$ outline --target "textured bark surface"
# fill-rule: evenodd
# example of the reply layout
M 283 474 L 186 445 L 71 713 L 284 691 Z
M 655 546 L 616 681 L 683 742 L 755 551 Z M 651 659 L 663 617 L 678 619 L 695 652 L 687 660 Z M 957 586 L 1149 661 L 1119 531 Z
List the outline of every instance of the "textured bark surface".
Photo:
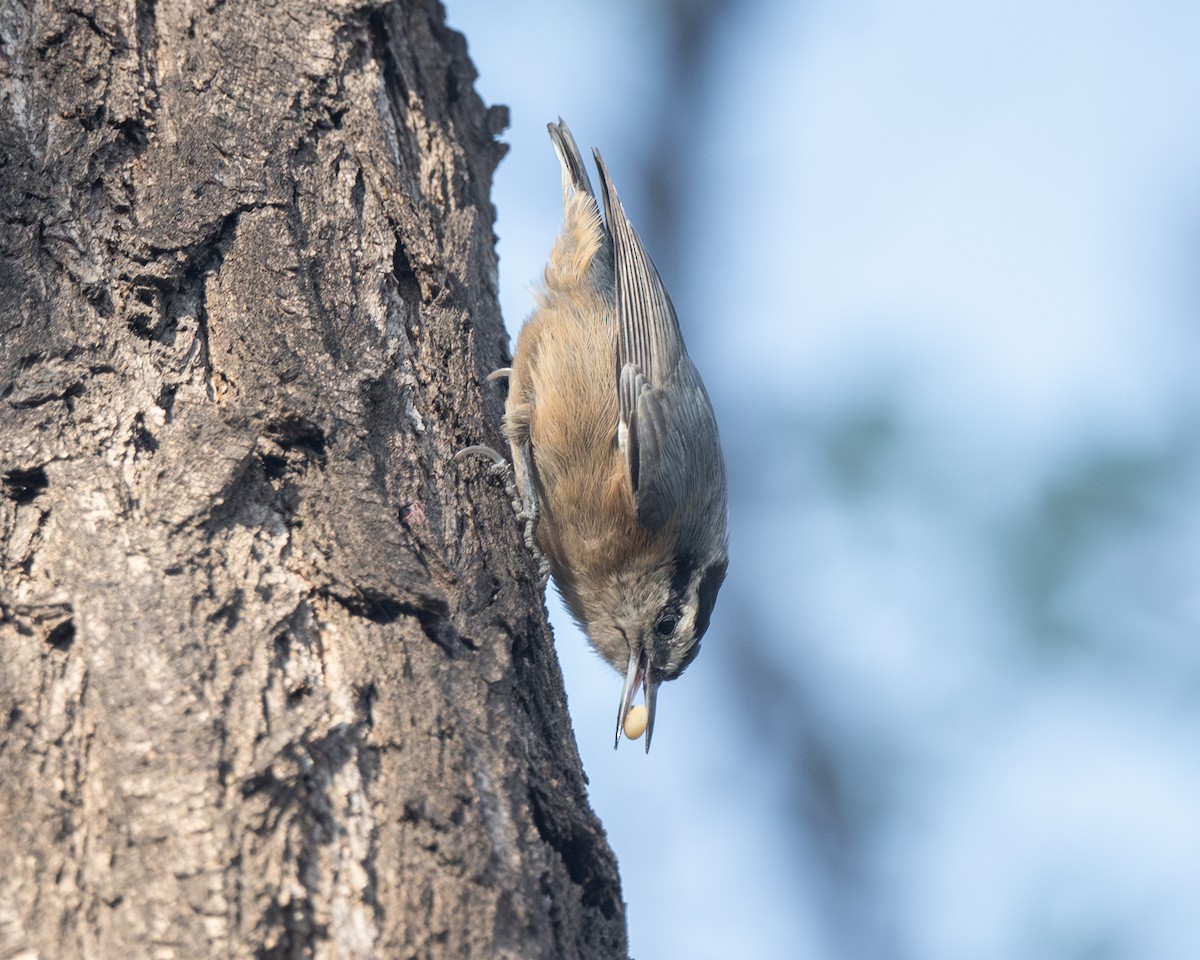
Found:
M 504 113 L 481 105 L 463 40 L 446 28 L 435 0 L 383 4 L 78 2 L 0 3 L 0 868 L 0 957 L 625 957 L 624 916 L 615 862 L 589 806 L 535 575 L 503 485 L 479 461 L 451 464 L 454 450 L 469 442 L 497 443 L 503 389 L 480 381 L 504 360 L 489 193 Z

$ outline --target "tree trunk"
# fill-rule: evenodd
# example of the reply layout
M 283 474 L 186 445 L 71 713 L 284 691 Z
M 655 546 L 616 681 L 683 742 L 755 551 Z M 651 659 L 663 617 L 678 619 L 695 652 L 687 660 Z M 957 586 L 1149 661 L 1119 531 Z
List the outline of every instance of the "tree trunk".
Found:
M 589 806 L 532 561 L 502 482 L 477 461 L 450 462 L 456 448 L 479 441 L 498 445 L 503 388 L 480 381 L 504 361 L 489 194 L 504 112 L 481 105 L 463 40 L 446 28 L 436 0 L 370 3 L 4 2 L 0 2 L 0 747 L 0 957 L 625 957 L 624 917 L 615 862 Z

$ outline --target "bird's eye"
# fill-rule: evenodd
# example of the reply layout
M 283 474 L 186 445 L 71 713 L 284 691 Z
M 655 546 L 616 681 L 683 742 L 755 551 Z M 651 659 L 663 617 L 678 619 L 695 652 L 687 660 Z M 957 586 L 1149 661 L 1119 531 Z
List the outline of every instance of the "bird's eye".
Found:
M 665 614 L 656 621 L 655 630 L 659 636 L 665 638 L 671 636 L 674 632 L 678 623 L 678 617 L 669 614 Z

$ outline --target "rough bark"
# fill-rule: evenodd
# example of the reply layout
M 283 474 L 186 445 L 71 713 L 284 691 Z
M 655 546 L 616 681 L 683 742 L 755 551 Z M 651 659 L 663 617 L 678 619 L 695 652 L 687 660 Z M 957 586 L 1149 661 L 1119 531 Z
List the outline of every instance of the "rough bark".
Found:
M 450 463 L 465 443 L 497 443 L 502 391 L 481 378 L 504 361 L 489 194 L 504 112 L 481 105 L 463 40 L 446 28 L 436 0 L 372 3 L 8 2 L 0 3 L 0 877 L 0 957 L 625 957 L 624 917 L 615 863 L 589 806 L 535 575 L 503 484 L 478 462 Z

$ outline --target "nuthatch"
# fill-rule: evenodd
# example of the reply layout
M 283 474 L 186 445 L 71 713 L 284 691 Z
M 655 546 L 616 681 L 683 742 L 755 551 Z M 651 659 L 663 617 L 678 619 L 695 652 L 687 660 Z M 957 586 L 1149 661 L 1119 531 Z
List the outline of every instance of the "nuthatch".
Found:
M 547 126 L 562 168 L 564 226 L 552 250 L 535 311 L 520 331 L 512 368 L 494 373 L 510 377 L 503 431 L 511 446 L 517 489 L 537 544 L 569 610 L 603 658 L 625 675 L 614 745 L 620 742 L 624 721 L 639 687 L 644 689 L 647 715 L 646 750 L 651 746 L 658 683 L 678 677 L 697 655 L 727 568 L 726 477 L 715 417 L 700 375 L 687 354 L 676 313 L 660 276 L 625 213 L 598 150 L 594 152 L 604 206 L 604 220 L 574 137 L 562 121 Z

